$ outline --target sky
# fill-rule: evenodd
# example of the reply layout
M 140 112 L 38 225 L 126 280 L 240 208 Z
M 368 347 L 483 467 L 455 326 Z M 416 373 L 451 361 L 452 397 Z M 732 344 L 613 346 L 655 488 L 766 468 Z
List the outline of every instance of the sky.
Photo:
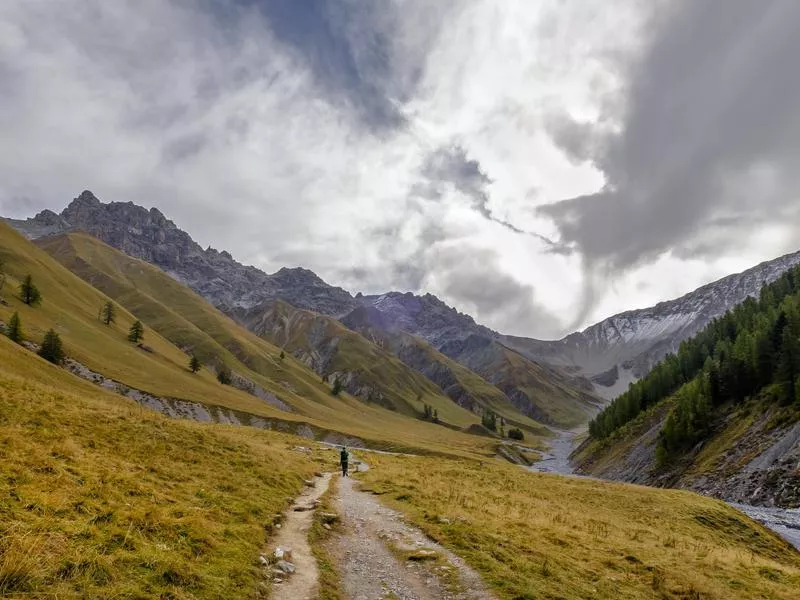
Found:
M 800 3 L 793 0 L 613 0 L 140 0 L 134 3 L 103 0 L 3 0 L 0 9 L 0 216 L 26 218 L 47 207 L 58 212 L 85 188 L 103 200 L 155 206 L 203 245 L 230 251 L 237 260 L 272 272 L 284 266 L 302 266 L 353 292 L 427 291 L 500 332 L 554 339 L 621 311 L 652 305 L 800 247 L 800 85 L 795 58 L 800 55 Z

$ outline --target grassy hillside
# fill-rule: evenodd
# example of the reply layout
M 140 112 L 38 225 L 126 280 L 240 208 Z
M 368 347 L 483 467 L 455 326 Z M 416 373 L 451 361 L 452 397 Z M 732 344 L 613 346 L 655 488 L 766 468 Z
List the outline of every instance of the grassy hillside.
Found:
M 245 324 L 249 329 L 290 353 L 319 373 L 326 375 L 329 380 L 336 376 L 340 377 L 346 389 L 367 401 L 380 404 L 407 415 L 417 417 L 423 413 L 424 404 L 428 404 L 437 410 L 440 420 L 463 427 L 480 422 L 480 417 L 459 406 L 443 395 L 440 389 L 421 374 L 407 366 L 389 352 L 347 328 L 336 319 L 294 307 L 282 301 L 276 301 L 248 314 Z
M 220 386 L 208 368 L 193 376 L 187 369 L 188 357 L 184 352 L 148 327 L 144 341 L 153 352 L 145 352 L 127 341 L 127 332 L 135 317 L 122 307 L 117 309 L 117 322 L 107 327 L 98 318 L 100 309 L 109 297 L 84 282 L 55 261 L 45 253 L 0 221 L 0 259 L 4 260 L 8 277 L 2 294 L 7 304 L 0 304 L 0 319 L 7 321 L 13 312 L 19 312 L 27 338 L 39 342 L 47 329 L 55 328 L 65 343 L 67 354 L 91 368 L 128 385 L 157 395 L 199 401 L 268 416 L 277 416 L 282 414 L 257 398 L 228 386 Z M 29 273 L 44 297 L 39 307 L 27 307 L 18 297 L 18 284 Z
M 355 310 L 346 320 L 347 325 L 378 346 L 390 352 L 408 366 L 420 372 L 433 382 L 453 401 L 475 413 L 481 414 L 485 411 L 491 411 L 504 419 L 511 426 L 518 426 L 537 433 L 543 432 L 544 428 L 541 424 L 520 412 L 500 389 L 490 384 L 483 378 L 435 349 L 432 345 L 421 339 L 403 331 L 389 331 L 368 325 L 367 318 L 359 319 Z
M 384 501 L 403 512 L 429 535 L 461 555 L 503 599 L 700 599 L 795 599 L 800 588 L 800 554 L 769 531 L 723 503 L 686 492 L 662 490 L 591 480 L 530 473 L 508 465 L 439 459 L 378 456 L 371 459 L 371 469 L 362 476 L 368 489 L 380 494 Z
M 414 448 L 437 452 L 494 454 L 494 441 L 469 435 L 362 402 L 345 393 L 334 397 L 318 375 L 290 356 L 282 360 L 278 348 L 241 327 L 197 295 L 152 265 L 133 259 L 87 235 L 75 234 L 42 240 L 46 253 L 0 222 L 0 256 L 5 257 L 11 276 L 5 295 L 10 306 L 0 306 L 0 320 L 18 309 L 34 337 L 56 324 L 70 354 L 93 369 L 133 387 L 159 395 L 224 406 L 252 414 L 297 423 L 304 423 L 354 436 L 388 449 Z M 205 357 L 220 357 L 234 370 L 293 407 L 296 413 L 285 413 L 248 394 L 217 383 L 207 368 L 195 377 L 185 368 L 188 361 L 184 348 Z M 27 309 L 11 293 L 25 273 L 32 273 L 46 298 L 40 308 Z M 145 353 L 125 341 L 125 334 L 135 315 L 149 328 L 145 342 L 156 351 L 152 354 Z M 107 295 L 123 306 L 116 324 L 109 329 L 96 318 Z
M 70 375 L 0 336 L 0 531 L 0 596 L 7 598 L 192 598 L 253 597 L 260 579 L 257 559 L 266 542 L 265 529 L 318 466 L 303 454 L 291 451 L 297 441 L 287 436 L 252 429 L 205 425 L 170 420 Z
M 581 389 L 564 374 L 529 360 L 518 353 L 495 342 L 486 349 L 476 352 L 476 357 L 460 361 L 469 366 L 474 360 L 481 365 L 474 370 L 506 393 L 516 407 L 540 421 L 560 427 L 570 428 L 584 424 L 598 410 L 601 400 L 593 395 L 590 391 Z

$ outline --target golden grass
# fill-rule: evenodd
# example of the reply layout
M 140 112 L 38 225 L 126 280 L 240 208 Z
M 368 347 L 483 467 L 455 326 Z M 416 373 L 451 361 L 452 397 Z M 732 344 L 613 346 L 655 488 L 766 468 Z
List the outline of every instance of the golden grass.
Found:
M 0 337 L 0 583 L 0 596 L 15 598 L 254 598 L 261 575 L 256 560 L 266 541 L 265 525 L 296 495 L 316 464 L 303 454 L 291 451 L 296 438 L 257 430 L 172 421 L 81 381 Z
M 382 499 L 402 512 L 429 535 L 462 556 L 503 599 L 707 599 L 756 598 L 795 599 L 800 588 L 800 555 L 784 541 L 723 503 L 682 491 L 662 490 L 592 480 L 531 473 L 502 463 L 420 457 L 372 456 L 370 471 L 361 475 L 367 488 L 381 494 Z

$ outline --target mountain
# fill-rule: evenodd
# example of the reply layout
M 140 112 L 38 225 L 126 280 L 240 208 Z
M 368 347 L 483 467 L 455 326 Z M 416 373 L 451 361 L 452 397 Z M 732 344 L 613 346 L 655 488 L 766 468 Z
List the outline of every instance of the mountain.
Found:
M 204 249 L 155 208 L 147 209 L 132 203 L 102 203 L 89 191 L 83 191 L 59 216 L 48 209 L 27 220 L 7 220 L 13 227 L 31 239 L 75 231 L 84 231 L 129 255 L 155 265 L 194 290 L 213 304 L 221 308 L 251 308 L 267 300 L 282 299 L 298 307 L 326 314 L 342 314 L 355 307 L 356 303 L 348 292 L 327 284 L 309 270 L 285 268 L 271 275 L 251 266 L 246 266 L 234 260 L 228 252 L 210 248 Z
M 159 266 L 228 314 L 259 310 L 259 306 L 279 299 L 299 308 L 342 319 L 360 308 L 376 308 L 372 315 L 379 318 L 369 327 L 409 333 L 429 343 L 436 350 L 489 379 L 488 373 L 496 366 L 496 356 L 503 353 L 498 344 L 553 372 L 571 388 L 594 393 L 609 400 L 624 392 L 630 384 L 643 376 L 661 359 L 716 318 L 800 262 L 800 253 L 790 254 L 707 285 L 680 298 L 648 308 L 621 313 L 557 341 L 545 341 L 496 333 L 428 294 L 422 296 L 392 292 L 380 295 L 354 297 L 345 290 L 329 285 L 312 272 L 302 268 L 282 269 L 272 275 L 235 261 L 228 252 L 202 248 L 155 208 L 149 210 L 130 203 L 101 203 L 91 192 L 85 191 L 59 215 L 47 209 L 29 220 L 8 220 L 17 229 L 32 239 L 80 229 L 135 257 Z M 501 388 L 514 391 L 518 386 L 514 381 L 498 381 Z M 537 414 L 537 398 L 529 398 L 533 405 L 524 409 L 531 415 Z M 489 353 L 475 352 L 475 347 L 483 344 L 491 348 Z
M 448 306 L 433 295 L 418 296 L 408 293 L 391 292 L 380 296 L 367 296 L 359 298 L 363 306 L 342 318 L 342 322 L 371 336 L 373 331 L 409 333 L 427 342 L 440 353 L 472 371 L 502 391 L 517 409 L 540 422 L 561 427 L 572 427 L 585 423 L 586 419 L 597 411 L 601 402 L 592 392 L 591 385 L 587 380 L 571 376 L 560 369 L 533 361 L 497 341 L 498 334 L 476 323 L 472 318 Z
M 0 222 L 0 253 L 11 276 L 2 293 L 9 306 L 0 303 L 0 321 L 18 309 L 30 338 L 38 339 L 51 326 L 60 331 L 69 355 L 90 369 L 127 387 L 157 396 L 163 403 L 207 407 L 212 416 L 218 408 L 234 410 L 242 423 L 256 420 L 264 426 L 330 440 L 346 439 L 387 449 L 420 448 L 443 451 L 445 447 L 470 451 L 481 447 L 491 455 L 499 440 L 465 434 L 460 429 L 479 422 L 480 418 L 457 406 L 430 384 L 422 397 L 431 405 L 440 406 L 442 425 L 429 423 L 403 412 L 364 402 L 344 391 L 336 397 L 331 392 L 331 384 L 290 355 L 281 358 L 281 349 L 236 323 L 193 291 L 153 265 L 131 257 L 87 234 L 75 233 L 46 237 L 33 244 Z M 20 278 L 30 272 L 45 298 L 40 308 L 26 309 L 12 293 Z M 135 318 L 145 323 L 145 350 L 127 342 L 127 330 Z M 118 306 L 118 322 L 107 328 L 98 318 L 98 311 L 110 297 Z M 233 385 L 219 385 L 214 373 L 222 363 L 233 371 Z M 187 368 L 190 353 L 199 356 L 205 367 L 194 376 Z
M 564 374 L 560 369 L 538 364 L 499 343 L 497 333 L 475 323 L 472 318 L 453 309 L 434 296 L 393 293 L 377 296 L 352 296 L 344 290 L 329 285 L 312 272 L 305 269 L 282 269 L 273 275 L 239 263 L 228 253 L 210 248 L 204 250 L 157 209 L 148 209 L 129 203 L 101 203 L 90 191 L 84 191 L 59 216 L 47 210 L 28 220 L 9 220 L 10 224 L 31 238 L 42 238 L 68 232 L 83 231 L 130 255 L 156 265 L 175 279 L 191 288 L 225 313 L 252 327 L 268 321 L 275 302 L 282 301 L 300 309 L 353 322 L 347 318 L 363 308 L 374 308 L 371 314 L 382 316 L 371 328 L 383 328 L 389 335 L 402 330 L 431 345 L 433 349 L 470 369 L 504 394 L 509 402 L 497 406 L 513 406 L 515 411 L 546 424 L 569 427 L 583 423 L 597 411 L 599 400 L 593 395 L 588 381 Z M 359 374 L 351 364 L 346 378 L 349 390 L 360 390 L 367 398 L 375 380 L 362 370 Z M 314 345 L 337 343 L 342 337 L 305 338 L 306 348 L 294 347 L 299 356 L 324 355 L 331 349 Z M 486 404 L 474 393 L 463 398 L 463 404 L 481 412 Z M 415 369 L 425 374 L 442 373 L 420 362 L 418 357 L 413 359 Z M 408 357 L 409 344 L 389 344 L 389 348 L 403 349 Z M 270 340 L 274 326 L 265 327 L 260 330 Z
M 590 438 L 577 454 L 579 468 L 593 475 L 641 483 L 690 488 L 742 503 L 800 507 L 800 366 L 800 267 L 796 267 L 762 288 L 758 300 L 750 298 L 715 321 L 682 345 L 678 353 L 662 361 L 646 376 L 608 406 L 590 424 Z
M 598 394 L 610 400 L 625 391 L 631 383 L 646 375 L 666 355 L 677 351 L 681 342 L 695 335 L 715 319 L 741 303 L 747 298 L 757 296 L 763 286 L 776 280 L 785 272 L 800 263 L 800 251 L 759 265 L 741 273 L 729 276 L 704 286 L 680 298 L 660 303 L 653 307 L 620 313 L 559 341 L 550 342 L 511 336 L 499 336 L 499 341 L 534 361 L 560 366 L 592 379 Z

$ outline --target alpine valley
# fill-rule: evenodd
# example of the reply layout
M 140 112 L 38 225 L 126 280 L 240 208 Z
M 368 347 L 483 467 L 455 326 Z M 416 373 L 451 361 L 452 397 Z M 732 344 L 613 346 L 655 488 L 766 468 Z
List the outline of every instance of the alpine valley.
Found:
M 335 384 L 362 402 L 401 415 L 423 418 L 434 415 L 441 424 L 480 431 L 483 418 L 492 413 L 507 427 L 518 427 L 538 437 L 580 428 L 668 356 L 677 353 L 683 344 L 800 263 L 800 253 L 787 255 L 707 285 L 680 298 L 648 308 L 621 313 L 554 342 L 500 334 L 488 328 L 429 294 L 390 292 L 378 295 L 352 295 L 303 268 L 284 268 L 272 274 L 238 263 L 228 252 L 202 247 L 155 208 L 147 209 L 132 203 L 104 203 L 85 190 L 59 214 L 46 210 L 29 219 L 7 222 L 79 277 L 148 319 L 168 304 L 164 290 L 185 285 L 252 334 L 287 353 L 330 385 Z M 783 428 L 774 428 L 774 410 L 745 426 L 727 412 L 718 418 L 730 444 L 718 455 L 726 476 L 685 477 L 680 466 L 666 472 L 655 467 L 655 447 L 672 405 L 660 404 L 601 443 L 583 444 L 577 462 L 585 472 L 609 478 L 667 486 L 681 485 L 728 499 L 767 505 L 795 505 L 798 498 L 792 472 L 783 458 L 799 451 L 794 417 L 783 415 Z M 236 375 L 278 407 L 292 410 L 293 402 L 242 369 Z M 197 351 L 198 339 L 175 332 L 174 323 L 164 323 L 158 332 L 187 350 Z M 253 357 L 219 336 L 213 341 L 253 370 Z M 209 327 L 184 306 L 178 313 L 206 332 Z M 168 274 L 174 285 L 158 279 L 154 270 L 142 270 L 141 260 Z M 736 442 L 749 449 L 746 461 L 728 446 Z M 219 354 L 209 343 L 203 353 L 210 359 Z M 753 460 L 765 467 L 752 474 Z M 728 483 L 732 474 L 739 477 L 737 485 Z M 511 460 L 527 461 L 514 451 Z M 755 460 L 768 451 L 773 458 Z

